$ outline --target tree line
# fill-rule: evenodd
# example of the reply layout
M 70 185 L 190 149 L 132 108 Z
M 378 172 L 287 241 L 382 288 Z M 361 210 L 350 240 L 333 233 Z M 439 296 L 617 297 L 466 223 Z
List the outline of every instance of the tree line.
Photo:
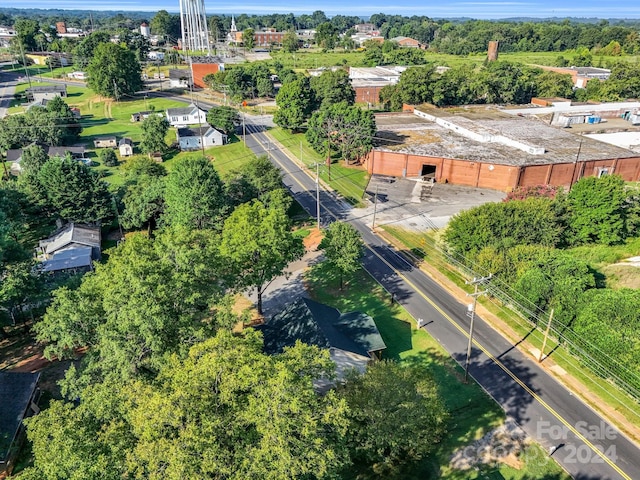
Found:
M 436 72 L 436 65 L 413 66 L 403 72 L 398 83 L 384 87 L 380 93 L 380 100 L 390 110 L 400 110 L 403 104 L 413 104 L 430 103 L 440 106 L 448 106 L 472 104 L 523 104 L 530 103 L 532 97 L 560 97 L 579 100 L 617 101 L 640 96 L 640 67 L 631 63 L 621 62 L 613 66 L 610 78 L 604 81 L 592 78 L 584 89 L 575 89 L 570 75 L 548 71 L 518 63 L 503 61 L 487 63 L 478 68 L 468 65 L 453 67 L 440 74 Z
M 640 390 L 640 371 L 637 361 L 640 356 L 640 325 L 637 314 L 638 293 L 629 289 L 613 290 L 607 287 L 602 275 L 584 260 L 575 248 L 617 245 L 639 236 L 639 197 L 635 190 L 627 188 L 620 176 L 610 176 L 582 178 L 569 191 L 548 189 L 529 189 L 511 196 L 504 203 L 491 203 L 465 211 L 453 217 L 443 236 L 443 240 L 449 252 L 475 270 L 494 273 L 502 285 L 509 285 L 525 314 L 534 322 L 539 322 L 539 313 L 554 310 L 552 326 L 559 335 L 580 342 L 580 350 L 575 352 L 586 364 L 602 374 L 591 362 L 591 358 L 612 362 L 633 373 L 623 375 L 625 382 Z

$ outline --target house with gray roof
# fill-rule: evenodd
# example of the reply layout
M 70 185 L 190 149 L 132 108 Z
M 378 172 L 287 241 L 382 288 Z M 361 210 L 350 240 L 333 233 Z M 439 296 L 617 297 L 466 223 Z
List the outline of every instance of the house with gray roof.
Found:
M 342 378 L 347 371 L 354 369 L 363 372 L 370 361 L 379 359 L 386 346 L 373 319 L 367 314 L 359 312 L 342 313 L 334 308 L 307 298 L 301 298 L 292 303 L 265 323 L 255 327 L 263 333 L 264 343 L 264 351 L 269 354 L 280 354 L 285 348 L 294 346 L 297 341 L 329 350 L 331 358 L 336 364 L 338 378 Z M 330 384 L 323 380 L 318 380 L 315 385 L 320 388 L 325 388 Z
M 67 153 L 71 155 L 71 157 L 78 160 L 84 158 L 85 150 L 85 146 L 52 146 L 41 144 L 37 144 L 42 147 L 49 157 L 64 157 Z M 6 153 L 6 161 L 12 162 L 10 169 L 12 174 L 18 176 L 22 171 L 21 162 L 23 149 L 9 149 Z
M 25 433 L 23 420 L 39 411 L 37 404 L 40 393 L 38 386 L 40 373 L 29 373 L 0 371 L 0 467 L 0 478 L 11 473 Z
M 46 272 L 54 272 L 72 270 L 91 270 L 93 261 L 101 258 L 101 233 L 99 227 L 69 223 L 48 238 L 40 241 L 37 248 L 38 258 L 42 260 L 41 271 Z
M 206 119 L 207 111 L 193 104 L 191 104 L 186 107 L 170 108 L 166 110 L 166 117 L 172 127 L 181 127 L 189 125 L 202 124 L 206 124 Z
M 47 86 L 35 86 L 28 88 L 25 92 L 28 102 L 37 102 L 43 100 L 43 99 L 50 100 L 58 96 L 61 97 L 67 97 L 67 92 L 66 85 L 51 85 Z
M 192 128 L 177 128 L 177 140 L 181 151 L 198 150 L 202 148 L 207 148 L 213 146 L 218 146 L 226 144 L 228 139 L 227 135 L 212 127 L 207 125 L 207 126 Z

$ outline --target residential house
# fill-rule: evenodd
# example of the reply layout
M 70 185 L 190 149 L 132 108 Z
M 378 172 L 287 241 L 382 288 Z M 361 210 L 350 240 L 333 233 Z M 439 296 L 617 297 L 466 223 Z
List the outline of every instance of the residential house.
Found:
M 37 102 L 45 99 L 49 100 L 54 98 L 58 96 L 61 97 L 67 97 L 67 91 L 65 85 L 51 85 L 49 86 L 36 86 L 28 88 L 25 92 L 28 102 Z
M 178 127 L 197 124 L 206 124 L 206 119 L 207 111 L 191 103 L 188 107 L 170 108 L 166 110 L 166 116 L 171 126 Z
M 85 150 L 84 146 L 66 146 L 57 147 L 40 144 L 50 158 L 56 156 L 63 157 L 70 153 L 72 158 L 79 160 L 84 158 Z M 21 162 L 23 149 L 9 149 L 6 154 L 6 161 L 12 162 L 10 167 L 12 175 L 19 175 L 22 170 L 20 163 Z
M 101 255 L 101 236 L 100 227 L 69 223 L 48 238 L 40 241 L 37 248 L 38 258 L 42 260 L 41 271 L 46 272 L 55 272 L 73 270 L 92 270 L 92 261 L 100 259 Z
M 133 143 L 131 139 L 126 137 L 121 139 L 118 143 L 118 147 L 119 151 L 121 157 L 127 157 L 133 155 Z
M 285 347 L 294 346 L 297 341 L 329 350 L 331 358 L 336 364 L 338 378 L 342 377 L 348 370 L 355 369 L 363 372 L 369 362 L 379 359 L 386 346 L 373 320 L 370 316 L 360 312 L 352 312 L 344 314 L 334 308 L 306 298 L 300 298 L 287 306 L 265 323 L 255 327 L 263 333 L 265 352 L 271 354 L 281 353 Z M 316 388 L 325 389 L 332 384 L 327 380 L 319 379 L 315 382 Z
M 192 76 L 190 70 L 180 69 L 169 69 L 169 79 L 171 88 L 190 88 L 192 85 Z
M 23 420 L 31 415 L 39 413 L 39 409 L 37 405 L 40 395 L 39 383 L 40 373 L 14 372 L 4 370 L 0 372 L 0 403 L 1 407 L 0 424 L 0 478 L 11 474 L 22 443 L 25 436 L 25 430 L 23 424 Z
M 217 146 L 226 144 L 228 139 L 227 135 L 212 127 L 207 125 L 202 127 L 192 128 L 178 128 L 177 133 L 177 140 L 181 151 L 197 150 L 214 146 Z
M 103 137 L 98 137 L 93 140 L 94 148 L 114 148 L 118 146 L 116 136 L 105 136 Z

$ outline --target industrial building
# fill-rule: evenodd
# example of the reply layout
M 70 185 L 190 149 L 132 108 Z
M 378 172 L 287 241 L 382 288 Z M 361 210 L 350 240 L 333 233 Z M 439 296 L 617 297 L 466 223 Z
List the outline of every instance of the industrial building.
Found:
M 574 134 L 564 128 L 555 128 L 540 120 L 511 115 L 491 107 L 463 107 L 448 109 L 439 109 L 432 106 L 408 107 L 408 112 L 398 115 L 382 115 L 377 117 L 379 143 L 365 160 L 364 165 L 369 173 L 402 177 L 421 177 L 437 182 L 507 191 L 515 188 L 545 184 L 569 187 L 582 177 L 618 174 L 628 181 L 637 181 L 640 177 L 640 155 L 630 150 L 604 143 L 594 139 Z

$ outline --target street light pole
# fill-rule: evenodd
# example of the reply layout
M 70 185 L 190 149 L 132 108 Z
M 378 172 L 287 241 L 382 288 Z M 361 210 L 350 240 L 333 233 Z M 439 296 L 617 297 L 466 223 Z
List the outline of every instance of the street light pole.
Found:
M 492 274 L 488 276 L 479 278 L 474 277 L 472 281 L 468 281 L 465 283 L 474 285 L 474 293 L 467 295 L 473 297 L 473 303 L 468 306 L 470 321 L 469 339 L 468 342 L 465 366 L 465 371 L 464 382 L 467 383 L 468 379 L 468 374 L 470 362 L 471 350 L 473 341 L 475 313 L 477 302 L 477 297 L 486 293 L 487 291 L 478 292 L 478 285 L 488 281 L 492 278 Z
M 372 223 L 372 231 L 376 230 L 375 229 L 375 225 L 377 210 L 378 194 L 378 190 L 379 186 L 377 184 L 376 186 L 376 190 L 374 200 L 374 209 Z

